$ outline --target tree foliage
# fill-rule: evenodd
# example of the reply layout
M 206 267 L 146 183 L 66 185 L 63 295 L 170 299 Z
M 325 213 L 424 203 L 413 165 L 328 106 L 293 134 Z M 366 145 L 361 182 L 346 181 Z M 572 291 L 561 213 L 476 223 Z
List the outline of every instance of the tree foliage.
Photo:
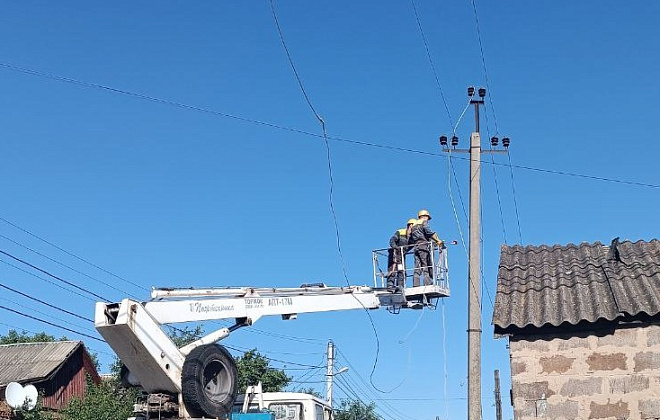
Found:
M 298 392 L 303 393 L 315 396 L 316 397 L 323 400 L 325 398 L 320 392 L 315 389 L 311 387 L 307 387 L 309 388 L 303 388 L 296 392 Z
M 65 337 L 61 337 L 60 339 L 56 339 L 55 337 L 44 332 L 34 333 L 33 335 L 29 335 L 26 331 L 21 331 L 20 333 L 13 329 L 10 329 L 6 335 L 0 335 L 0 345 L 8 344 L 27 343 L 45 342 L 64 341 L 69 340 Z
M 120 386 L 116 380 L 104 381 L 96 386 L 89 379 L 86 395 L 82 398 L 76 398 L 72 399 L 63 411 L 63 420 L 125 420 L 132 415 L 134 402 L 139 392 L 136 388 L 127 389 Z
M 236 359 L 236 363 L 239 374 L 239 393 L 245 392 L 247 386 L 254 385 L 262 381 L 262 388 L 264 392 L 280 392 L 288 385 L 291 380 L 284 371 L 270 367 L 268 359 L 259 353 L 255 348 L 243 354 L 243 356 Z
M 365 404 L 357 400 L 350 399 L 348 400 L 342 400 L 339 409 L 337 409 L 334 418 L 336 420 L 382 420 L 375 412 L 375 404 L 373 403 Z
M 22 410 L 18 410 L 15 416 L 16 420 L 53 420 L 53 413 L 43 410 L 42 402 L 43 404 L 43 395 L 40 391 L 37 401 L 36 406 L 32 410 L 28 410 L 27 402 L 24 406 Z
M 187 325 L 183 328 L 174 329 L 176 328 L 171 328 L 168 334 L 169 338 L 173 341 L 176 346 L 180 348 L 192 342 L 197 340 L 202 337 L 204 332 L 202 325 L 197 325 L 193 328 L 189 328 Z

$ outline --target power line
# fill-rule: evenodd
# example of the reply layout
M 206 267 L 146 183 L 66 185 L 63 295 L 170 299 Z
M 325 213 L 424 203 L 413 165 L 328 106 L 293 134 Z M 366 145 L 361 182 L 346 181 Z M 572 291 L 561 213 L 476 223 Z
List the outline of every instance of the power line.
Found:
M 453 126 L 453 122 L 449 108 L 445 97 L 444 92 L 440 83 L 439 77 L 431 55 L 427 39 L 424 32 L 415 2 L 415 0 L 411 0 L 411 3 L 417 24 L 418 28 L 420 32 L 426 53 L 427 58 L 429 62 L 431 69 L 435 79 L 436 84 L 447 114 L 450 125 Z
M 494 163 L 494 156 L 492 144 L 491 140 L 490 147 L 490 152 L 489 154 L 491 162 L 491 166 L 493 170 L 493 177 L 494 181 L 499 212 L 500 216 L 501 226 L 503 235 L 504 243 L 508 245 L 506 229 L 500 195 L 499 184 L 496 169 Z M 488 113 L 485 113 L 486 127 L 487 135 L 490 139 L 490 128 L 488 116 Z M 515 195 L 514 198 L 515 201 Z
M 1 322 L 0 321 L 0 325 L 2 325 L 14 330 L 15 332 L 22 331 L 23 333 L 27 332 L 31 333 L 34 335 L 39 334 L 39 333 L 23 328 Z M 86 348 L 98 353 L 104 354 L 108 356 L 115 356 L 116 358 L 116 354 L 112 353 L 113 354 L 94 348 L 90 347 L 89 345 L 85 344 Z
M 0 238 L 2 238 L 11 242 L 16 245 L 36 254 L 72 271 L 76 273 L 86 277 L 99 283 L 114 290 L 123 294 L 125 291 L 96 278 L 78 270 L 72 267 L 46 255 L 36 250 L 18 242 L 4 235 L 0 234 Z
M 32 316 L 10 308 L 0 305 L 0 308 L 31 319 L 50 325 L 54 327 L 62 329 L 79 335 L 85 337 L 104 343 L 105 341 L 96 337 L 65 327 L 37 317 Z
M 63 82 L 90 88 L 96 88 L 153 102 L 204 113 L 233 119 L 249 123 L 318 138 L 323 138 L 323 135 L 277 124 L 220 112 L 198 106 L 163 99 L 95 83 L 81 81 L 67 77 L 59 76 L 0 62 L 0 66 L 10 70 L 52 79 Z M 641 187 L 660 189 L 660 184 L 656 184 L 603 177 L 571 172 L 520 165 L 510 165 L 514 168 L 550 174 L 584 178 L 598 181 L 609 182 Z M 340 137 L 328 135 L 326 139 L 334 141 L 401 152 L 438 157 L 442 158 L 443 154 L 421 150 Z M 501 166 L 509 166 L 495 162 L 494 165 Z M 469 160 L 465 157 L 454 157 L 458 159 Z M 138 287 L 148 291 L 148 289 L 133 283 Z M 13 224 L 0 217 L 0 220 Z M 491 164 L 491 162 L 481 161 L 485 164 Z M 97 268 L 103 270 L 101 267 L 95 266 Z M 121 277 L 108 273 L 119 278 Z
M 88 331 L 94 331 L 87 327 L 74 323 L 44 312 L 37 309 L 31 308 L 27 306 L 9 299 L 0 296 L 0 300 L 10 303 L 26 310 L 40 314 L 50 318 L 50 319 L 54 319 L 75 327 L 82 328 Z
M 344 256 L 342 251 L 339 227 L 333 199 L 334 186 L 332 164 L 331 151 L 324 119 L 318 113 L 307 94 L 299 74 L 295 66 L 291 55 L 285 41 L 281 27 L 278 20 L 274 4 L 274 0 L 270 0 L 270 5 L 272 13 L 281 43 L 286 53 L 287 58 L 290 65 L 307 104 L 320 124 L 322 129 L 323 137 L 327 155 L 327 165 L 329 177 L 329 202 L 335 230 L 337 250 L 340 257 L 344 278 L 348 286 L 351 286 L 348 276 L 347 268 Z M 374 374 L 378 361 L 380 349 L 380 342 L 377 330 L 374 322 L 369 311 L 356 296 L 352 295 L 355 299 L 363 308 L 371 324 L 376 342 L 376 352 L 371 377 Z
M 81 293 L 74 290 L 69 289 L 57 283 L 35 274 L 15 265 L 8 262 L 4 260 L 0 259 L 0 263 L 1 262 L 11 267 L 24 273 L 39 279 L 47 283 L 57 287 L 70 293 L 75 294 L 83 298 L 93 302 L 97 301 Z
M 516 196 L 515 182 L 514 177 L 513 166 L 511 163 L 511 158 L 510 151 L 507 151 L 507 155 L 509 164 L 511 179 L 512 191 L 515 211 L 516 215 L 517 225 L 518 232 L 519 244 L 522 245 L 522 237 L 520 225 L 520 221 L 518 208 Z
M 492 99 L 492 91 L 490 85 L 486 64 L 481 34 L 478 16 L 475 0 L 471 0 L 472 5 L 474 14 L 476 30 L 479 44 L 482 65 L 485 79 L 486 83 L 486 87 L 490 93 L 489 98 L 494 118 L 495 128 L 495 135 L 497 135 L 499 131 L 498 126 L 495 110 Z
M 71 312 L 59 307 L 39 299 L 31 296 L 27 294 L 0 283 L 0 287 L 4 288 L 29 299 L 37 302 L 49 307 L 65 313 L 78 318 L 89 322 L 94 323 L 92 319 L 84 317 L 75 313 Z
M 149 291 L 149 289 L 124 278 L 101 267 L 69 251 L 47 240 L 40 236 L 35 234 L 24 228 L 0 216 L 0 220 L 21 231 L 53 247 L 64 253 L 81 261 L 101 271 L 125 282 L 146 291 Z M 4 66 L 1 62 L 0 66 Z
M 0 249 L 0 254 L 5 255 L 15 260 L 36 270 L 40 272 L 58 280 L 83 292 L 87 293 L 103 301 L 109 302 L 110 300 L 103 297 L 97 294 L 85 289 L 51 273 L 36 266 L 7 252 Z

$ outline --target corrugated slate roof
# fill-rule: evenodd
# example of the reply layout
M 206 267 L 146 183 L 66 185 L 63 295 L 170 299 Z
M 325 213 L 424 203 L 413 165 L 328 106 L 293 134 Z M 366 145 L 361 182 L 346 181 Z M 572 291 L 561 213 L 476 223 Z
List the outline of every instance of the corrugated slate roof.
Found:
M 31 382 L 45 379 L 51 376 L 78 347 L 83 343 L 79 341 L 57 341 L 59 342 L 27 343 L 0 345 L 0 388 L 11 382 Z
M 619 242 L 617 237 L 609 247 L 600 243 L 589 243 L 547 246 L 502 246 L 498 276 L 498 283 L 493 320 L 496 335 L 549 326 L 557 327 L 563 324 L 593 323 L 597 321 L 632 318 L 644 315 L 653 316 L 660 314 L 660 240 L 629 242 Z

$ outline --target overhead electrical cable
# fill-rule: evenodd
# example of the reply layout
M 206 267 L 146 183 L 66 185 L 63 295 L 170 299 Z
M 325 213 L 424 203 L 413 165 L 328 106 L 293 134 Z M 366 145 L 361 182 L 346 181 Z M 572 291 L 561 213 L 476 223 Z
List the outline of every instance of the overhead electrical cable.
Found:
M 4 297 L 0 296 L 0 300 L 7 302 L 21 308 L 25 309 L 31 313 L 35 313 L 43 315 L 47 317 L 52 320 L 56 320 L 77 328 L 81 328 L 88 331 L 95 332 L 91 328 L 77 324 L 72 322 L 55 316 L 51 314 L 46 313 L 37 309 L 29 307 L 28 306 Z
M 31 300 L 35 301 L 44 305 L 62 312 L 75 317 L 89 322 L 94 323 L 92 319 L 84 317 L 75 313 L 69 311 L 60 307 L 49 303 L 29 295 L 6 285 L 0 283 L 0 287 L 20 295 Z
M 476 2 L 475 0 L 471 0 L 474 17 L 482 64 L 486 86 L 490 93 L 488 96 L 492 113 L 493 113 L 495 128 L 495 136 L 499 135 L 499 130 L 497 116 L 492 98 L 493 96 L 487 69 L 481 33 L 477 9 Z M 520 228 L 520 220 L 516 197 L 514 177 L 513 176 L 513 169 L 508 149 L 507 152 L 511 174 L 512 184 L 513 198 L 518 230 L 519 242 L 522 246 L 522 236 Z
M 451 115 L 440 81 L 438 74 L 431 55 L 428 43 L 419 15 L 415 2 L 415 0 L 411 0 L 411 3 L 419 31 L 422 38 L 427 58 L 429 62 L 432 72 L 434 76 L 437 88 L 442 100 L 446 112 L 448 117 L 449 122 L 453 127 L 453 121 Z
M 28 318 L 44 323 L 48 325 L 68 331 L 81 336 L 95 340 L 100 342 L 105 343 L 105 341 L 96 337 L 65 327 L 51 322 L 37 317 L 32 316 L 2 305 L 0 305 L 0 309 L 4 309 L 5 310 L 22 316 Z
M 293 72 L 301 92 L 308 106 L 321 126 L 326 151 L 328 175 L 329 175 L 329 203 L 335 229 L 336 243 L 342 266 L 343 273 L 347 283 L 350 287 L 346 265 L 342 250 L 338 223 L 334 203 L 334 181 L 333 176 L 331 152 L 326 129 L 326 124 L 323 118 L 321 117 L 312 103 L 307 93 L 303 83 L 294 63 L 290 52 L 286 44 L 282 30 L 275 9 L 274 0 L 269 0 L 271 10 L 280 40 L 286 55 L 289 64 Z
M 475 21 L 476 30 L 479 46 L 482 65 L 485 80 L 489 95 L 488 95 L 490 103 L 494 118 L 495 128 L 495 135 L 498 135 L 499 131 L 495 109 L 493 104 L 492 95 L 492 90 L 491 88 L 487 70 L 483 45 L 480 27 L 476 5 L 475 0 L 471 0 Z
M 7 256 L 42 273 L 57 280 L 61 281 L 61 282 L 99 299 L 106 302 L 110 302 L 111 300 L 105 298 L 95 293 L 81 287 L 60 277 L 49 272 L 7 252 L 3 250 L 0 250 L 0 254 Z
M 287 131 L 318 138 L 323 138 L 323 135 L 295 128 L 220 112 L 201 107 L 158 98 L 129 91 L 93 83 L 80 81 L 66 77 L 53 75 L 0 62 L 0 66 L 12 70 L 74 84 L 86 87 L 103 89 L 109 91 L 159 103 L 237 120 L 253 124 L 267 126 L 271 128 Z M 521 165 L 510 165 L 514 168 L 550 174 L 583 178 L 598 181 L 608 182 L 641 187 L 660 189 L 660 184 L 656 184 L 611 178 L 558 170 L 547 169 Z M 429 156 L 443 157 L 443 154 L 421 150 L 352 139 L 337 136 L 327 135 L 328 140 L 364 146 Z M 455 156 L 454 159 L 469 160 L 469 158 Z M 498 166 L 510 166 L 494 162 Z M 142 286 L 132 283 L 138 287 L 148 290 Z M 480 161 L 485 164 L 492 164 L 487 161 Z M 0 220 L 7 222 L 4 218 Z
M 296 79 L 307 104 L 320 124 L 327 153 L 327 163 L 329 178 L 329 202 L 335 230 L 337 248 L 341 262 L 343 274 L 346 282 L 349 287 L 351 286 L 348 276 L 347 268 L 341 245 L 339 226 L 335 209 L 333 195 L 334 187 L 331 152 L 326 128 L 326 124 L 324 120 L 319 114 L 308 96 L 299 74 L 296 68 L 289 50 L 286 44 L 282 30 L 275 9 L 274 0 L 269 0 L 270 7 L 281 43 L 285 51 L 287 59 Z M 372 372 L 372 377 L 377 366 L 380 349 L 380 342 L 375 324 L 369 311 L 364 305 L 356 296 L 352 294 L 356 301 L 361 305 L 371 324 L 376 342 L 376 352 Z
M 2 325 L 14 330 L 15 332 L 22 331 L 23 333 L 27 332 L 32 334 L 35 335 L 39 334 L 39 333 L 23 328 L 1 322 L 0 321 L 0 325 Z M 87 344 L 84 344 L 86 348 L 91 350 L 96 353 L 104 354 L 104 355 L 116 357 L 116 354 L 112 353 L 110 353 L 91 347 Z M 62 340 L 55 340 L 55 342 L 60 341 Z
M 57 249 L 62 252 L 87 264 L 109 275 L 125 282 L 146 291 L 149 291 L 149 289 L 141 285 L 135 283 L 125 278 L 107 270 L 59 246 L 52 242 L 47 240 L 40 236 L 33 233 L 17 224 L 10 221 L 0 216 L 0 220 L 21 231 Z M 0 63 L 0 67 L 4 65 L 3 63 Z
M 374 392 L 373 388 L 362 388 L 358 383 L 353 380 L 352 376 L 349 370 L 349 374 L 341 376 L 341 380 L 345 382 L 345 386 L 349 387 L 353 391 L 362 395 L 364 399 L 373 400 L 377 396 Z M 407 415 L 395 407 L 387 401 L 382 401 L 381 406 L 377 408 L 381 410 L 385 409 L 388 414 L 393 414 L 397 420 L 416 420 L 416 419 Z
M 495 165 L 493 147 L 492 142 L 490 142 L 490 153 L 488 153 L 490 157 L 492 170 L 493 170 L 493 176 L 500 217 L 502 231 L 504 243 L 508 245 L 506 229 L 500 195 L 500 192 L 498 179 Z M 491 139 L 489 121 L 487 112 L 485 114 L 487 137 Z M 506 152 L 508 153 L 508 149 Z M 514 199 L 515 201 L 515 194 Z
M 60 284 L 52 281 L 22 268 L 6 261 L 0 259 L 0 263 L 1 262 L 24 273 L 39 279 L 49 284 L 53 285 L 66 291 L 79 296 L 90 301 L 95 302 L 96 300 L 89 297 L 75 290 L 72 290 L 63 286 Z
M 42 257 L 46 259 L 70 270 L 114 290 L 123 294 L 125 291 L 114 286 L 78 270 L 72 267 L 38 251 L 14 240 L 4 235 L 0 234 L 0 238 L 2 238 L 10 242 Z
M 513 167 L 514 167 L 511 163 L 511 158 L 510 151 L 507 151 L 507 155 L 509 164 L 513 197 L 515 212 L 516 216 L 518 233 L 519 245 L 522 245 L 522 237 L 520 224 L 520 220 L 517 202 L 514 175 Z
M 296 362 L 279 359 L 270 357 L 264 355 L 260 355 L 268 360 L 282 363 L 288 365 L 300 366 L 310 368 L 318 368 L 326 366 L 322 363 L 317 365 L 313 365 Z M 224 347 L 235 351 L 241 353 L 245 353 L 255 349 L 249 349 L 236 346 L 226 345 L 225 343 Z

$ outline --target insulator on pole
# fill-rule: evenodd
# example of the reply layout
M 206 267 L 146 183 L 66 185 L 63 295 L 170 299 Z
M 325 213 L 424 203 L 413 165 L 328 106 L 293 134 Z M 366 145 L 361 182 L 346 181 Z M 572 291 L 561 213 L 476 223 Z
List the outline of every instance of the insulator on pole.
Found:
M 469 86 L 467 89 L 468 96 L 470 97 L 474 96 L 475 90 L 474 86 Z
M 459 141 L 458 137 L 454 135 L 453 137 L 452 135 L 451 141 L 451 145 L 455 147 L 456 146 L 457 146 Z
M 481 86 L 478 90 L 478 94 L 480 98 L 484 98 L 486 95 L 486 89 L 482 87 Z
M 503 147 L 508 148 L 510 144 L 510 139 L 508 137 L 504 137 L 502 140 L 502 143 Z
M 494 148 L 495 147 L 498 145 L 499 141 L 498 137 L 497 136 L 493 136 L 491 139 L 491 144 Z
M 443 135 L 439 137 L 440 144 L 443 146 L 447 146 L 448 142 L 447 136 L 445 135 Z

